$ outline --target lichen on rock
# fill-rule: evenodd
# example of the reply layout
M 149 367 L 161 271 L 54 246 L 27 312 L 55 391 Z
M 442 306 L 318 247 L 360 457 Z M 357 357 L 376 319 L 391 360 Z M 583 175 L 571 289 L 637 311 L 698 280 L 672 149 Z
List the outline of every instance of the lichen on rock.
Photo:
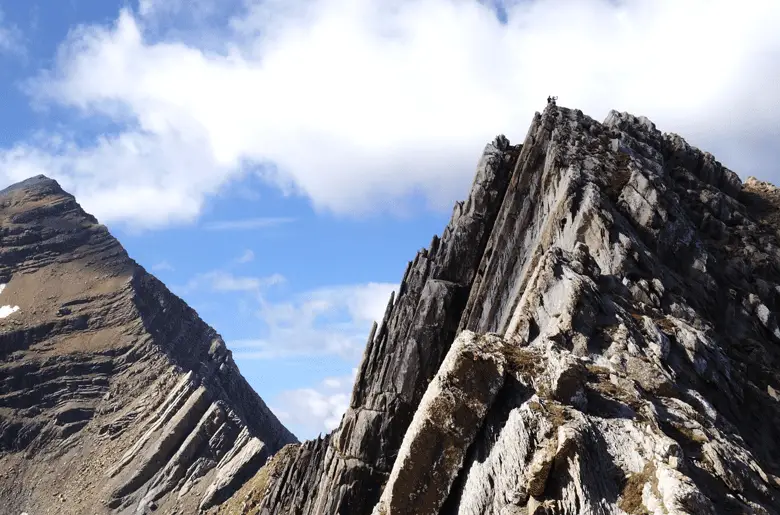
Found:
M 408 428 L 381 498 L 373 511 L 374 515 L 398 515 L 408 513 L 423 515 L 436 515 L 449 494 L 449 490 L 461 467 L 466 453 L 499 389 L 503 386 L 506 361 L 504 343 L 499 337 L 489 335 L 479 336 L 464 330 L 454 341 L 436 375 L 428 386 Z

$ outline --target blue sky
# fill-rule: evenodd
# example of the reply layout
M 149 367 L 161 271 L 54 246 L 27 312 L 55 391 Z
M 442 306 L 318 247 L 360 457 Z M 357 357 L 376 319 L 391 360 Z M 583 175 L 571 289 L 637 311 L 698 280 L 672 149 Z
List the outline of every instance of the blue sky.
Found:
M 599 119 L 612 108 L 649 116 L 663 131 L 678 132 L 741 174 L 777 181 L 780 129 L 780 46 L 780 2 L 755 0 L 749 10 L 726 0 L 537 0 L 482 2 L 474 0 L 138 0 L 58 0 L 0 3 L 0 188 L 41 172 L 55 178 L 114 232 L 132 256 L 188 302 L 225 337 L 247 379 L 298 437 L 309 438 L 334 426 L 343 412 L 372 319 L 379 317 L 408 260 L 447 224 L 453 201 L 464 198 L 484 144 L 501 132 L 519 141 L 548 94 Z

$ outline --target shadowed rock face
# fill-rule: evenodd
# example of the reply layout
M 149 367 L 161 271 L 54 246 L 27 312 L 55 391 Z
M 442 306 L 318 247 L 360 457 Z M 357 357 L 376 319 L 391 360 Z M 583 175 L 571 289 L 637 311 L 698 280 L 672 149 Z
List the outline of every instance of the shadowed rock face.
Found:
M 327 437 L 303 444 L 294 460 L 289 460 L 280 480 L 271 483 L 269 493 L 259 512 L 264 514 L 309 513 L 313 514 L 334 513 L 351 514 L 370 513 L 379 498 L 382 484 L 387 480 L 407 428 L 428 384 L 436 373 L 452 342 L 492 226 L 499 209 L 520 149 L 500 139 L 486 147 L 469 198 L 456 205 L 451 219 L 441 238 L 435 237 L 429 249 L 420 251 L 407 268 L 396 299 L 391 299 L 382 324 L 372 330 L 357 377 L 350 404 L 339 429 Z
M 458 204 L 445 232 L 411 262 L 381 324 L 370 335 L 348 409 L 339 428 L 326 437 L 289 448 L 231 501 L 232 512 L 309 515 L 407 514 L 415 498 L 421 512 L 442 514 L 780 513 L 780 446 L 776 440 L 780 417 L 780 230 L 780 189 L 750 178 L 743 185 L 738 176 L 676 135 L 660 133 L 648 119 L 612 111 L 602 124 L 577 111 L 550 105 L 535 116 L 523 145 L 512 147 L 503 137 L 487 147 L 467 202 Z M 472 342 L 500 340 L 504 378 L 463 365 L 461 346 L 450 347 L 458 334 Z M 432 439 L 440 448 L 438 453 L 413 451 Z M 404 497 L 402 485 L 419 485 Z
M 240 374 L 220 336 L 165 286 L 130 259 L 119 243 L 52 180 L 39 176 L 0 191 L 0 308 L 6 305 L 0 324 L 0 513 L 145 513 L 155 508 L 164 513 L 190 513 L 223 501 L 260 468 L 268 456 L 295 439 L 273 415 Z

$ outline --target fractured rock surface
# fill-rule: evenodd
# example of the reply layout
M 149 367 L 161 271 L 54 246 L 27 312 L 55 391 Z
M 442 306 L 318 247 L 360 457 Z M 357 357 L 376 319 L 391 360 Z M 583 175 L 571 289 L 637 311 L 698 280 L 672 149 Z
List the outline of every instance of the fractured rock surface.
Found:
M 581 112 L 552 105 L 535 116 L 523 145 L 511 146 L 502 136 L 487 146 L 467 202 L 458 205 L 444 233 L 409 264 L 397 296 L 391 299 L 383 321 L 370 335 L 348 409 L 339 428 L 326 437 L 287 448 L 236 505 L 239 512 L 300 515 L 394 513 L 497 514 L 780 513 L 780 331 L 776 314 L 780 308 L 780 189 L 750 178 L 744 183 L 709 154 L 688 145 L 679 135 L 660 133 L 648 119 L 612 111 L 601 124 Z M 501 381 L 486 373 L 474 387 L 474 396 L 496 384 L 499 391 L 472 404 L 439 385 L 450 369 L 445 358 L 457 337 L 500 338 L 505 364 Z M 452 452 L 450 460 L 410 450 L 436 433 Z M 399 484 L 420 485 L 403 499 Z M 464 408 L 471 416 L 446 416 Z M 447 407 L 434 416 L 430 406 Z M 444 477 L 430 478 L 431 471 L 444 472 Z
M 502 340 L 494 336 L 478 336 L 469 331 L 463 331 L 456 339 L 433 380 L 429 385 L 408 428 L 382 496 L 373 513 L 379 515 L 415 513 L 421 515 L 436 515 L 447 497 L 450 487 L 462 465 L 465 455 L 498 391 L 504 383 L 506 360 Z
M 272 482 L 260 508 L 262 514 L 347 514 L 370 513 L 379 498 L 382 484 L 387 480 L 407 428 L 428 384 L 436 373 L 456 334 L 457 327 L 488 238 L 498 212 L 520 149 L 499 138 L 485 148 L 469 198 L 464 202 L 456 204 L 452 217 L 441 238 L 435 237 L 429 249 L 419 252 L 407 268 L 396 298 L 391 298 L 383 322 L 372 330 L 357 377 L 350 404 L 339 428 L 327 437 L 304 443 L 293 457 L 284 464 L 280 480 Z
M 260 468 L 268 456 L 295 439 L 274 416 L 240 374 L 221 337 L 165 286 L 130 259 L 119 243 L 52 180 L 40 176 L 0 191 L 0 304 L 19 306 L 0 321 L 0 513 L 63 514 L 130 513 L 195 513 L 202 502 L 204 507 L 223 501 Z

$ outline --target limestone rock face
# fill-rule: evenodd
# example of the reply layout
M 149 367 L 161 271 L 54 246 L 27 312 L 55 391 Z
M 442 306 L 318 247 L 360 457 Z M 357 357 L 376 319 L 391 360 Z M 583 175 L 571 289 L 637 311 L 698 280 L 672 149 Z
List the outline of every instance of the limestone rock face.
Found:
M 379 499 L 381 486 L 388 478 L 405 433 L 428 384 L 432 380 L 452 343 L 487 241 L 521 149 L 499 139 L 485 147 L 468 200 L 456 204 L 452 217 L 441 238 L 435 237 L 429 249 L 420 251 L 407 268 L 396 297 L 391 298 L 382 323 L 372 330 L 357 376 L 350 404 L 339 428 L 325 438 L 304 443 L 284 464 L 276 464 L 284 469 L 278 481 L 270 481 L 259 512 L 265 514 L 369 514 Z
M 780 513 L 780 331 L 777 312 L 780 308 L 780 189 L 751 178 L 744 183 L 711 155 L 690 146 L 678 135 L 660 133 L 649 119 L 612 111 L 601 124 L 577 110 L 550 106 L 535 116 L 523 145 L 511 146 L 503 137 L 487 147 L 467 202 L 458 205 L 443 235 L 409 265 L 396 298 L 391 298 L 384 320 L 370 334 L 349 407 L 338 429 L 326 437 L 288 449 L 245 497 L 251 513 L 308 515 L 389 513 L 498 514 Z M 462 337 L 477 345 L 500 338 L 504 364 L 501 380 L 493 372 L 469 376 L 470 393 L 441 385 L 454 373 Z M 435 441 L 442 453 L 422 443 Z
M 472 442 L 505 377 L 506 357 L 503 350 L 504 342 L 495 336 L 477 336 L 469 331 L 463 331 L 455 340 L 433 380 L 429 385 L 408 428 L 382 496 L 374 511 L 374 515 L 387 515 L 413 513 L 424 515 L 436 515 L 447 497 L 449 490 L 463 463 L 466 451 Z
M 226 499 L 261 467 L 267 457 L 295 438 L 279 422 L 242 377 L 221 337 L 165 286 L 130 259 L 116 239 L 53 181 L 41 175 L 0 192 L 0 306 L 8 306 L 0 315 L 0 513 L 60 514 L 135 513 L 196 513 L 201 502 L 206 506 Z

